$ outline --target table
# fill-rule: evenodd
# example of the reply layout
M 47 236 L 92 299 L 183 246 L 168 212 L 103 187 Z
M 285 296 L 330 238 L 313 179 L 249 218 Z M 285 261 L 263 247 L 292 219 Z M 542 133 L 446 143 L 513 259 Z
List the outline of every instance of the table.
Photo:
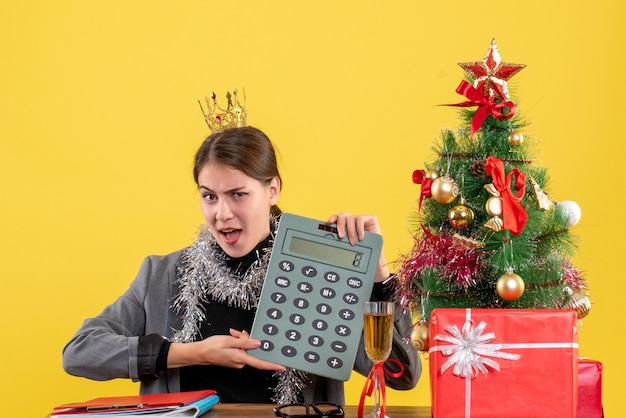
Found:
M 214 406 L 212 411 L 205 415 L 208 418 L 226 418 L 230 417 L 245 418 L 265 418 L 274 417 L 273 410 L 275 405 L 267 404 L 243 404 L 231 403 L 229 404 L 219 404 Z M 391 418 L 431 418 L 431 409 L 427 406 L 390 406 L 386 407 L 386 414 Z M 354 405 L 344 406 L 345 418 L 357 418 L 358 406 Z M 365 410 L 366 414 L 371 409 L 371 405 L 366 405 Z

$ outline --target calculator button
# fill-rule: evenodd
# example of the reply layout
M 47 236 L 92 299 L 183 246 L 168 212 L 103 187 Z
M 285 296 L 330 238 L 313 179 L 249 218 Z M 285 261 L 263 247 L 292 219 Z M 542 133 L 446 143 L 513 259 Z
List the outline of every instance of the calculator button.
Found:
M 320 360 L 320 356 L 317 353 L 310 351 L 306 353 L 305 353 L 304 357 L 306 361 L 307 361 L 311 363 L 316 363 Z
M 343 297 L 344 302 L 348 303 L 349 304 L 354 304 L 358 303 L 359 299 L 357 295 L 352 293 L 346 293 Z
M 302 282 L 298 284 L 298 290 L 299 290 L 304 293 L 310 293 L 313 289 L 313 288 L 310 283 L 306 282 Z
M 330 288 L 322 288 L 320 292 L 321 296 L 327 299 L 331 299 L 335 297 L 336 293 L 334 289 Z
M 301 309 L 306 309 L 309 305 L 309 301 L 303 298 L 296 298 L 294 301 L 294 306 Z
M 353 288 L 361 288 L 363 284 L 362 280 L 356 277 L 350 277 L 347 282 L 348 286 L 352 287 Z
M 302 274 L 306 277 L 314 277 L 317 275 L 317 271 L 314 267 L 310 266 L 304 266 L 301 270 Z
M 347 345 L 344 343 L 340 341 L 335 341 L 331 343 L 331 347 L 333 351 L 338 352 L 345 352 L 347 349 Z
M 269 324 L 267 324 L 263 326 L 263 331 L 268 335 L 275 335 L 278 333 L 278 329 L 275 325 Z
M 343 363 L 340 358 L 334 357 L 332 357 L 328 359 L 327 363 L 329 367 L 336 369 L 338 369 L 342 367 Z
M 285 334 L 286 338 L 292 341 L 296 341 L 300 340 L 301 336 L 300 332 L 299 332 L 295 330 L 288 330 Z
M 346 336 L 350 335 L 351 331 L 350 328 L 344 325 L 339 325 L 335 327 L 335 331 L 337 335 L 342 336 Z
M 267 316 L 275 320 L 280 319 L 282 316 L 282 311 L 278 309 L 274 308 L 271 308 L 267 310 Z
M 340 275 L 335 272 L 329 271 L 324 274 L 324 278 L 329 282 L 334 283 L 338 282 L 340 279 Z
M 285 288 L 289 286 L 290 285 L 290 281 L 289 279 L 285 277 L 280 276 L 275 279 L 275 281 L 276 285 L 280 287 Z
M 297 351 L 294 347 L 290 346 L 283 346 L 281 350 L 282 354 L 286 356 L 287 357 L 294 357 L 297 353 Z
M 292 323 L 296 325 L 300 325 L 304 324 L 305 321 L 304 316 L 303 316 L 299 314 L 292 314 L 289 318 Z
M 324 341 L 322 337 L 314 335 L 313 335 L 308 338 L 308 340 L 309 344 L 315 347 L 318 347 L 323 345 L 324 343 Z
M 284 303 L 286 299 L 286 297 L 284 294 L 277 292 L 276 292 L 271 295 L 271 300 L 276 303 Z
M 274 349 L 274 344 L 270 341 L 266 340 L 262 340 L 259 348 L 264 351 L 270 351 Z
M 316 311 L 321 314 L 324 315 L 326 315 L 332 312 L 332 309 L 330 305 L 323 303 L 316 305 Z
M 295 268 L 294 264 L 292 262 L 284 260 L 285 261 L 281 261 L 278 263 L 278 267 L 283 271 L 290 272 L 294 270 Z
M 341 311 L 340 309 L 339 315 L 342 319 L 346 320 L 350 320 L 354 319 L 355 315 L 355 314 L 352 310 L 348 309 L 342 309 Z
M 327 329 L 328 325 L 327 322 L 326 322 L 322 320 L 317 320 L 313 321 L 313 328 L 317 330 L 323 330 Z

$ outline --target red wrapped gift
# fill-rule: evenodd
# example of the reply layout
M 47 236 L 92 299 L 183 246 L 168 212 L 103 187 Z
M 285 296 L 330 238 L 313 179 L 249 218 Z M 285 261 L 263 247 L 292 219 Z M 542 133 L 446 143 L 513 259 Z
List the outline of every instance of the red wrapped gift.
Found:
M 574 418 L 576 413 L 578 349 L 576 313 L 572 310 L 470 309 L 433 309 L 430 322 L 430 364 L 432 411 L 434 418 L 486 418 L 493 417 Z
M 601 418 L 604 416 L 602 402 L 602 363 L 598 361 L 580 357 L 578 364 L 578 389 L 577 418 Z

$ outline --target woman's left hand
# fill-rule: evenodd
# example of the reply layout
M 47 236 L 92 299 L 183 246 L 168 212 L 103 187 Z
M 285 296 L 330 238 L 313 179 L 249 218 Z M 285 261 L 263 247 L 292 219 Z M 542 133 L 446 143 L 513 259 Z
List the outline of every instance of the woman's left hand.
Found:
M 332 215 L 328 218 L 327 223 L 336 225 L 338 232 L 338 236 L 342 239 L 345 235 L 353 246 L 359 241 L 364 240 L 365 231 L 382 235 L 378 219 L 373 215 L 355 215 L 345 212 Z M 389 270 L 384 255 L 382 251 L 380 258 L 375 279 L 376 282 L 381 282 L 389 278 Z

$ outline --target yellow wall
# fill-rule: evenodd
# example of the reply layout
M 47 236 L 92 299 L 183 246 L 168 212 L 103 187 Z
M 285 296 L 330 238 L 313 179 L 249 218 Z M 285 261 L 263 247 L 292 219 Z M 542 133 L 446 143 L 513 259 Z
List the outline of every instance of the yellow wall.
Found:
M 25 1 L 8 1 L 0 7 L 0 249 L 2 256 L 2 372 L 0 393 L 3 417 L 41 417 L 55 404 L 107 395 L 136 393 L 137 387 L 128 382 L 92 382 L 63 374 L 60 350 L 85 317 L 96 314 L 126 288 L 146 254 L 170 252 L 189 244 L 202 220 L 190 171 L 193 151 L 207 133 L 195 96 L 240 87 L 247 91 L 250 123 L 266 130 L 280 148 L 284 187 L 280 205 L 288 211 L 321 218 L 339 210 L 377 213 L 385 233 L 387 258 L 393 259 L 411 246 L 407 218 L 416 203 L 419 189 L 411 181 L 411 172 L 432 158 L 431 147 L 441 128 L 459 126 L 454 109 L 434 105 L 462 100 L 454 91 L 464 74 L 456 63 L 482 59 L 493 36 L 505 61 L 529 65 L 510 82 L 521 113 L 532 123 L 525 133 L 541 139 L 537 163 L 548 167 L 552 179 L 550 191 L 555 200 L 577 200 L 584 214 L 575 231 L 581 242 L 575 262 L 589 279 L 594 307 L 580 330 L 581 354 L 604 361 L 604 400 L 608 417 L 624 411 L 620 394 L 626 367 L 620 356 L 625 342 L 622 326 L 626 288 L 621 250 L 625 234 L 622 170 L 626 158 L 623 134 L 625 4 L 622 0 L 424 1 L 319 0 L 314 2 L 214 1 Z M 414 391 L 389 394 L 389 403 L 426 405 L 430 402 L 427 374 Z M 357 376 L 348 383 L 348 403 L 357 403 L 363 380 Z

